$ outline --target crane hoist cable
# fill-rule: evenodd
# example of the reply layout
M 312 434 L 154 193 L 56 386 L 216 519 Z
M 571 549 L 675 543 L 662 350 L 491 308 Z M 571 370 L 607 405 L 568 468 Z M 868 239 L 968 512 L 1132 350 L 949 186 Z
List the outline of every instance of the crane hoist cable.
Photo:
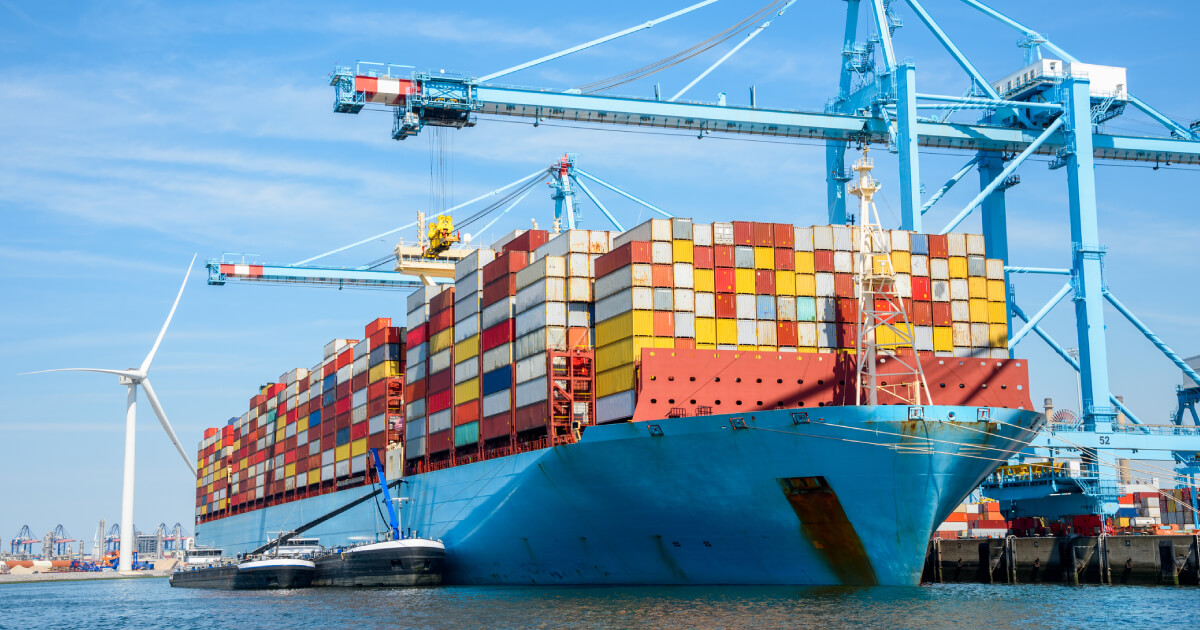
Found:
M 691 47 L 673 55 L 625 73 L 579 86 L 577 89 L 584 93 L 595 93 L 626 84 L 662 71 L 705 52 L 752 28 L 759 19 L 780 8 L 788 0 L 774 0 L 731 27 Z
M 498 199 L 482 209 L 471 215 L 457 224 L 458 229 L 462 229 L 483 218 L 490 213 L 504 206 L 524 193 L 544 181 L 545 177 L 536 177 L 514 189 L 503 197 Z M 546 173 L 551 172 L 548 167 Z

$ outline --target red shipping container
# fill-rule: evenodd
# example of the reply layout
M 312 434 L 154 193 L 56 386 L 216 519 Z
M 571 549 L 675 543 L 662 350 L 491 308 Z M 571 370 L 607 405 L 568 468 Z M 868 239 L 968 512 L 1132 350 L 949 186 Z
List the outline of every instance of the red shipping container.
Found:
M 339 414 L 347 413 L 351 410 L 352 398 L 348 397 L 338 399 L 335 404 L 336 413 Z
M 930 257 L 939 258 L 948 258 L 948 239 L 946 235 L 928 234 L 927 240 Z
M 214 437 L 217 434 L 218 430 L 217 428 L 207 428 L 204 432 L 204 438 L 206 439 Z
M 352 364 L 353 360 L 353 348 L 348 348 L 337 355 L 335 362 L 335 367 L 338 369 Z M 351 343 L 355 343 L 352 340 Z
M 291 424 L 296 422 L 300 416 L 298 410 L 289 410 L 287 417 L 287 424 Z
M 643 263 L 647 264 L 651 262 L 651 244 L 643 241 L 632 241 L 596 258 L 595 263 L 595 277 L 599 278 L 609 274 L 618 269 L 637 263 Z
M 675 330 L 674 313 L 669 311 L 654 311 L 653 333 L 657 337 L 673 337 Z
M 913 324 L 917 326 L 934 326 L 933 321 L 931 303 L 927 302 L 915 302 L 914 307 L 913 320 Z
M 439 392 L 449 389 L 453 384 L 453 368 L 447 368 L 429 376 L 427 380 L 428 386 L 429 396 L 432 396 Z
M 679 349 L 695 349 L 695 340 L 691 338 L 675 338 L 674 342 L 674 348 Z
M 427 414 L 431 414 L 440 411 L 448 409 L 451 407 L 453 400 L 453 389 L 447 389 L 440 392 L 432 393 L 427 396 Z
M 735 267 L 736 254 L 735 246 L 723 245 L 716 245 L 713 247 L 714 253 L 714 266 L 717 268 L 731 268 Z
M 435 314 L 431 314 L 429 323 L 430 329 L 430 335 L 449 329 L 453 324 L 453 318 L 454 314 L 453 309 L 448 309 Z
M 466 403 L 454 406 L 453 415 L 453 426 L 458 426 L 479 420 L 480 414 L 480 400 L 478 399 Z
M 814 264 L 814 271 L 820 273 L 830 273 L 834 272 L 834 252 L 830 250 L 817 250 L 813 252 Z
M 798 346 L 798 328 L 796 322 L 777 322 L 777 344 L 781 347 L 794 347 Z
M 838 337 L 837 341 L 838 347 L 845 348 L 856 348 L 858 339 L 858 328 L 857 324 L 852 324 L 847 323 L 843 324 L 837 324 L 836 328 Z
M 528 230 L 504 245 L 502 249 L 507 252 L 531 252 L 545 243 L 549 240 L 547 231 L 543 230 Z
M 504 437 L 509 437 L 512 418 L 509 412 L 488 417 L 483 419 L 481 423 L 481 439 L 488 440 Z
M 794 225 L 790 224 L 773 224 L 774 247 L 779 248 L 786 248 L 790 250 L 794 249 L 795 237 Z
M 759 295 L 775 295 L 775 284 L 776 276 L 774 270 L 755 270 L 755 292 Z
M 948 302 L 932 302 L 932 325 L 937 326 L 949 326 L 953 325 L 951 304 Z
M 714 259 L 713 248 L 708 246 L 695 246 L 693 249 L 693 264 L 695 269 L 710 269 L 714 268 Z
M 388 380 L 382 380 L 375 383 L 370 383 L 368 387 L 368 400 L 372 400 L 383 397 L 387 392 Z
M 875 301 L 875 310 L 877 311 L 890 313 L 895 311 L 893 304 L 889 301 L 885 299 L 879 299 L 878 297 Z
M 407 331 L 406 339 L 406 347 L 414 347 L 427 341 L 428 337 L 428 323 L 423 323 Z
M 754 243 L 754 223 L 743 221 L 732 221 L 734 236 L 734 245 L 752 246 Z
M 485 286 L 483 292 L 481 303 L 481 307 L 486 307 L 501 301 L 506 297 L 515 296 L 516 292 L 515 281 L 515 274 L 508 274 Z
M 442 291 L 430 299 L 430 314 L 440 313 L 453 308 L 455 295 L 454 285 L 441 285 L 445 287 Z
M 901 298 L 902 306 L 906 315 L 910 320 L 912 319 L 914 310 L 913 311 L 914 302 L 912 298 Z
M 337 369 L 336 364 L 336 356 L 334 360 L 328 363 L 323 365 L 322 370 L 322 377 L 325 378 L 336 374 Z
M 336 436 L 335 431 L 331 433 L 323 434 L 321 438 L 321 447 L 322 451 L 331 449 L 336 446 Z M 335 423 L 329 422 L 330 426 Z
M 715 297 L 715 315 L 719 318 L 726 318 L 731 319 L 736 318 L 736 296 L 731 293 L 718 293 Z
M 288 450 L 285 454 L 285 464 L 290 464 L 295 462 L 296 458 L 296 450 Z
M 834 281 L 835 296 L 841 298 L 849 298 L 855 296 L 855 288 L 853 275 L 848 273 L 835 274 Z
M 787 248 L 775 247 L 774 266 L 776 270 L 791 271 L 795 270 L 795 251 L 789 247 Z
M 366 421 L 361 421 L 351 425 L 351 440 L 357 440 L 366 437 L 367 435 L 369 423 Z
M 732 268 L 717 268 L 714 272 L 714 289 L 716 293 L 727 293 L 731 294 L 735 292 L 736 284 L 736 270 Z
M 351 383 L 347 382 L 348 383 L 341 383 L 335 387 L 335 400 L 345 399 L 351 397 Z
M 297 383 L 297 394 L 302 393 L 308 390 L 310 386 L 310 381 L 306 378 L 301 378 Z
M 369 383 L 369 373 L 365 372 L 357 376 L 352 377 L 351 384 L 351 391 L 354 392 L 366 389 Z
M 372 418 L 379 415 L 385 414 L 387 409 L 387 398 L 376 398 L 378 399 L 369 400 L 367 404 L 367 417 Z
M 673 265 L 661 264 L 656 265 L 652 265 L 652 286 L 657 287 L 674 288 Z
M 515 320 L 510 319 L 483 330 L 481 337 L 481 350 L 484 351 L 490 350 L 503 344 L 512 342 L 515 330 Z
M 542 402 L 517 409 L 514 414 L 514 423 L 515 427 L 518 432 L 524 431 L 545 426 L 549 417 L 549 410 L 546 402 Z
M 858 299 L 854 298 L 839 298 L 836 302 L 836 314 L 838 322 L 849 323 L 856 323 L 858 316 Z
M 754 240 L 753 245 L 757 247 L 774 247 L 774 224 L 755 222 L 753 225 L 753 232 Z
M 912 299 L 926 302 L 931 301 L 931 287 L 930 278 L 926 277 L 921 277 L 913 276 L 911 280 Z
M 591 329 L 586 327 L 569 327 L 567 330 L 567 348 L 573 348 L 586 349 L 594 345 L 591 336 Z
M 380 317 L 367 324 L 364 330 L 365 337 L 369 337 L 376 332 L 383 329 L 391 326 L 392 322 L 391 318 Z
M 483 270 L 483 283 L 485 286 L 506 275 L 514 273 L 527 266 L 528 260 L 528 253 L 524 252 L 509 251 L 500 254 L 491 262 L 484 265 Z
M 426 439 L 426 452 L 432 454 L 440 453 L 450 449 L 452 442 L 452 430 L 446 430 L 428 435 Z

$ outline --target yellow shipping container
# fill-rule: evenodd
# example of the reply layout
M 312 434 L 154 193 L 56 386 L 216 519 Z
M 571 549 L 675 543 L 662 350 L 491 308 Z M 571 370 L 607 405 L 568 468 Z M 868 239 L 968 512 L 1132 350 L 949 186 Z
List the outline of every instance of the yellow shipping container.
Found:
M 693 273 L 694 289 L 697 292 L 714 292 L 715 283 L 714 276 L 714 270 L 710 269 L 695 269 Z
M 350 453 L 350 444 L 346 444 L 341 446 L 337 446 L 335 449 L 335 461 L 344 461 L 349 459 Z
M 988 307 L 988 322 L 992 324 L 1007 324 L 1007 306 L 1006 302 L 994 302 L 990 301 L 987 303 Z
M 983 277 L 976 277 L 978 276 L 968 278 L 968 292 L 969 298 L 975 299 L 975 298 L 987 300 L 988 296 L 988 281 Z
M 1005 282 L 1002 280 L 987 280 L 987 300 L 995 302 L 1006 302 Z
M 939 326 L 934 328 L 934 350 L 937 352 L 953 352 L 953 329 L 950 327 L 943 327 Z
M 715 348 L 716 340 L 716 320 L 713 318 L 695 318 L 695 331 L 697 347 L 699 348 L 701 344 L 712 344 Z
M 815 297 L 815 275 L 810 273 L 798 273 L 796 277 L 795 290 L 797 296 L 811 297 Z
M 726 345 L 736 344 L 737 338 L 737 323 L 735 319 L 727 319 L 717 318 L 716 325 L 717 344 Z
M 456 362 L 461 362 L 467 359 L 477 356 L 479 352 L 479 335 L 474 335 L 459 342 L 454 345 L 454 357 Z
M 597 371 L 602 372 L 634 363 L 640 355 L 640 349 L 655 347 L 653 338 L 649 336 L 636 336 L 623 339 L 608 345 L 597 347 L 595 357 Z
M 596 327 L 596 343 L 597 347 L 609 345 L 623 339 L 633 336 L 651 336 L 653 332 L 653 311 L 636 310 L 627 312 L 617 317 L 600 322 Z
M 973 298 L 969 300 L 969 318 L 972 323 L 985 323 L 989 321 L 989 316 L 988 303 L 985 299 Z
M 1129 517 L 1118 517 L 1118 523 L 1119 527 L 1124 528 L 1129 527 Z
M 677 240 L 673 240 L 673 262 L 680 263 L 692 263 L 694 254 L 694 243 L 690 240 Z
M 396 377 L 400 376 L 399 365 L 399 361 L 385 361 L 369 369 L 369 383 L 377 382 L 386 378 Z
M 320 469 L 316 469 L 312 470 L 309 470 L 307 474 L 307 483 L 310 485 L 316 484 L 320 482 Z
M 904 251 L 893 251 L 891 254 L 891 258 L 894 272 L 899 273 L 911 273 L 911 257 L 910 252 Z
M 654 347 L 658 349 L 674 349 L 674 337 L 655 337 L 653 340 Z
M 597 396 L 602 397 L 616 393 L 630 390 L 634 388 L 634 377 L 635 373 L 633 364 L 620 367 L 601 372 L 597 372 L 596 378 L 597 382 Z
M 454 403 L 456 404 L 468 402 L 479 398 L 479 377 L 470 379 L 454 386 Z
M 792 296 L 796 295 L 796 288 L 795 284 L 796 278 L 796 274 L 791 271 L 776 271 L 776 296 Z
M 453 326 L 430 336 L 429 345 L 429 354 L 435 354 L 449 348 L 453 345 Z
M 948 263 L 950 277 L 964 279 L 968 277 L 968 270 L 967 259 L 964 257 L 950 257 Z
M 989 329 L 989 345 L 993 348 L 1007 348 L 1008 344 L 1008 340 L 1007 336 L 1008 332 L 1006 324 L 990 324 Z
M 754 265 L 756 269 L 774 269 L 774 248 L 770 247 L 754 247 Z
M 881 344 L 887 344 L 889 348 L 908 348 L 911 344 L 906 342 L 901 344 L 902 338 L 901 334 L 887 327 L 880 327 L 876 329 L 876 343 Z M 895 324 L 895 327 L 903 333 L 905 337 L 911 338 L 911 332 L 907 324 Z
M 351 443 L 351 457 L 355 457 L 366 454 L 367 448 L 367 438 L 361 438 Z
M 735 269 L 735 292 L 741 294 L 756 294 L 755 269 Z
M 276 430 L 275 435 L 275 441 L 281 443 L 285 438 L 285 429 L 281 427 L 281 428 Z
M 200 488 L 204 487 L 205 484 L 203 482 L 203 476 L 199 476 L 201 477 L 197 477 L 196 484 L 196 488 Z
M 814 256 L 813 252 L 796 251 L 795 254 L 795 271 L 799 274 L 815 274 L 814 260 Z
M 737 350 L 742 351 L 754 351 L 758 350 L 758 346 L 754 345 L 737 345 Z
M 286 464 L 285 469 L 285 476 L 290 477 L 295 476 L 295 462 L 290 464 Z
M 872 267 L 875 273 L 879 274 L 888 273 L 885 267 L 885 263 L 890 259 L 884 255 L 871 256 L 872 263 Z
M 304 416 L 297 421 L 297 430 L 298 432 L 302 431 L 306 431 L 308 428 L 309 416 Z
M 815 353 L 819 352 L 819 349 L 815 347 L 800 347 L 797 349 L 799 353 Z
M 716 349 L 716 343 L 702 343 L 696 342 L 696 349 Z

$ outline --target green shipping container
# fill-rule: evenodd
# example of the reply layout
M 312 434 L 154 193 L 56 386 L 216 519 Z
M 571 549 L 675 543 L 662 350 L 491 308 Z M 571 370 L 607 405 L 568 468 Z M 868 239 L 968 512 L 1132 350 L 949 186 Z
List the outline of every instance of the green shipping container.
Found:
M 479 440 L 479 424 L 477 420 L 469 423 L 459 426 L 454 429 L 454 441 L 456 447 L 477 443 Z

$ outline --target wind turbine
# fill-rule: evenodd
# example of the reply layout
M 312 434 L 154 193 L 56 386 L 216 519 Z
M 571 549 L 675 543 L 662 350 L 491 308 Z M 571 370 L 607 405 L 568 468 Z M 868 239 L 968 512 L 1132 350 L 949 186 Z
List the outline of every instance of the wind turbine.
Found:
M 121 544 L 119 549 L 118 570 L 127 571 L 131 569 L 131 554 L 136 545 L 133 523 L 134 465 L 137 389 L 140 385 L 165 432 L 178 451 L 195 479 L 196 471 L 191 458 L 183 448 L 168 420 L 148 377 L 148 372 L 178 305 L 196 258 L 194 255 L 174 303 L 150 351 L 139 367 L 123 370 L 91 368 L 68 368 L 37 371 L 24 374 L 81 371 L 116 375 L 121 385 L 127 386 L 127 399 L 120 535 Z

